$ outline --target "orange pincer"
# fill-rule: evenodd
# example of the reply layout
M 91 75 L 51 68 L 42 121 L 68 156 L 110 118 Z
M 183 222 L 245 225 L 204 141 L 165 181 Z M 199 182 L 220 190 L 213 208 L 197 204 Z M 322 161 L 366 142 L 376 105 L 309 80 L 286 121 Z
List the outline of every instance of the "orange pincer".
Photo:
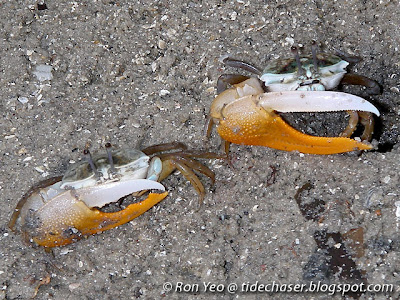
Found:
M 311 136 L 295 130 L 280 117 L 276 112 L 318 112 L 341 111 L 365 111 L 374 113 L 379 116 L 379 112 L 371 103 L 357 96 L 340 92 L 324 91 L 289 91 L 265 93 L 260 84 L 259 80 L 255 78 L 250 78 L 226 90 L 216 97 L 211 105 L 207 136 L 211 134 L 212 124 L 216 124 L 217 130 L 222 139 L 229 143 L 264 146 L 285 151 L 297 151 L 312 154 L 332 154 L 360 150 L 372 150 L 372 144 L 345 137 L 325 137 Z

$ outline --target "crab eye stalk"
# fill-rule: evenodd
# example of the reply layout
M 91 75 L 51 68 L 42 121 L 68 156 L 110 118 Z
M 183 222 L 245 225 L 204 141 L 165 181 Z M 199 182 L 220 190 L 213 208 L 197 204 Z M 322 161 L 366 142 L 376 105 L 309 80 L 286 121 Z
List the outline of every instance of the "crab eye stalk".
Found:
M 317 53 L 318 47 L 316 42 L 314 41 L 312 41 L 311 46 L 312 52 L 312 56 L 314 68 L 314 72 L 317 73 L 319 72 L 318 63 Z
M 298 70 L 298 76 L 302 76 L 305 75 L 305 71 L 303 67 L 302 69 L 302 65 L 300 60 L 300 56 L 298 50 L 299 49 L 295 46 L 292 46 L 291 49 L 291 51 L 295 58 Z
M 83 152 L 84 155 L 89 164 L 97 179 L 99 179 L 102 175 L 97 169 L 92 158 L 90 151 L 87 149 L 86 148 Z
M 111 146 L 112 148 L 111 142 L 110 144 L 109 142 L 105 144 L 105 146 L 107 153 L 109 163 L 110 167 L 110 171 L 112 174 L 116 173 L 116 169 L 115 169 L 112 155 Z

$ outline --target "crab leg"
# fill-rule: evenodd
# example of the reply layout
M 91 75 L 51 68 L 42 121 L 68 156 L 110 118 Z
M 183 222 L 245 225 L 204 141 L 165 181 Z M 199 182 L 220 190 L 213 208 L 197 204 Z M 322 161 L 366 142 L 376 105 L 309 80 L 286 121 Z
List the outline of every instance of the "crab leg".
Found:
M 375 122 L 372 114 L 368 112 L 360 111 L 347 111 L 350 116 L 349 123 L 346 128 L 340 135 L 342 137 L 350 137 L 354 132 L 356 128 L 359 121 L 359 119 L 361 123 L 364 127 L 364 130 L 362 135 L 361 136 L 361 140 L 369 141 L 371 140 L 374 128 L 374 124 Z
M 182 155 L 171 154 L 163 160 L 163 169 L 160 175 L 160 180 L 162 180 L 168 176 L 172 172 L 176 169 L 180 171 L 183 176 L 190 182 L 196 191 L 199 195 L 199 205 L 201 206 L 203 202 L 205 195 L 205 191 L 204 186 L 197 176 L 194 171 L 196 171 L 203 174 L 211 179 L 213 184 L 215 181 L 215 174 L 206 166 L 202 164 L 197 161 L 190 158 L 191 155 L 185 156 L 185 151 Z M 221 158 L 220 155 L 216 155 L 213 153 L 204 153 L 207 157 L 209 154 L 213 154 L 213 158 Z M 200 156 L 195 154 L 191 157 L 198 156 Z
M 361 137 L 362 140 L 367 140 L 367 141 L 371 140 L 374 128 L 375 121 L 371 113 L 361 111 L 357 113 L 359 114 L 361 124 L 364 126 L 364 131 Z
M 193 170 L 195 170 L 210 178 L 213 185 L 215 182 L 215 176 L 214 172 L 209 169 L 208 167 L 193 159 L 185 157 L 177 157 L 179 158 L 175 159 L 176 163 L 181 164 L 183 164 L 189 167 Z
M 218 60 L 228 66 L 236 68 L 240 68 L 242 69 L 250 72 L 257 75 L 261 75 L 263 73 L 258 68 L 250 64 L 243 61 L 234 59 L 227 55 L 222 57 Z
M 204 186 L 191 168 L 193 166 L 188 166 L 186 163 L 175 158 L 172 158 L 167 160 L 163 161 L 163 171 L 160 175 L 160 179 L 165 178 L 172 172 L 175 170 L 179 170 L 184 177 L 190 182 L 196 191 L 199 195 L 199 204 L 202 205 L 205 195 L 205 190 Z M 212 181 L 214 179 L 211 177 Z
M 364 86 L 366 87 L 369 94 L 376 95 L 381 93 L 381 88 L 379 84 L 376 81 L 364 76 L 356 74 L 346 73 L 342 79 L 340 83 L 346 85 L 359 85 Z
M 230 158 L 229 153 L 231 142 L 227 141 L 228 140 L 223 140 L 222 147 L 224 151 L 226 156 L 227 156 L 229 165 L 232 166 L 233 166 Z
M 187 147 L 184 143 L 176 142 L 173 142 L 169 143 L 159 144 L 147 147 L 141 150 L 141 151 L 147 155 L 152 155 L 158 152 L 168 151 L 173 150 L 185 150 L 188 148 Z
M 346 137 L 350 138 L 351 136 L 354 132 L 356 128 L 359 121 L 359 116 L 357 111 L 348 111 L 346 112 L 350 115 L 349 122 L 345 129 L 339 136 L 342 137 Z

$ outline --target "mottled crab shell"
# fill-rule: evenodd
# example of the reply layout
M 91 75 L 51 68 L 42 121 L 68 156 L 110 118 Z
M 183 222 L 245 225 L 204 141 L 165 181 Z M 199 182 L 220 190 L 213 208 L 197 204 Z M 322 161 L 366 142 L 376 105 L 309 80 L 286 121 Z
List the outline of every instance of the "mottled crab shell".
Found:
M 116 179 L 121 179 L 125 180 L 132 179 L 144 178 L 156 181 L 158 180 L 158 176 L 161 172 L 162 166 L 161 160 L 157 157 L 155 157 L 149 162 L 150 159 L 147 155 L 140 151 L 135 149 L 119 149 L 112 152 L 112 158 L 114 166 L 113 170 L 110 165 L 108 156 L 105 154 L 94 155 L 92 159 L 97 171 L 96 175 L 89 163 L 85 160 L 71 165 L 63 177 L 62 181 L 61 188 L 72 187 L 76 189 L 83 187 L 92 186 L 97 184 L 100 176 L 100 181 L 104 181 Z
M 149 165 L 149 157 L 137 150 L 118 150 L 113 155 L 114 168 L 110 166 L 108 157 L 103 155 L 95 156 L 94 163 L 101 176 L 97 177 L 91 169 L 88 162 L 80 162 L 72 165 L 63 178 L 56 178 L 43 181 L 29 191 L 19 202 L 8 225 L 13 231 L 17 222 L 26 239 L 45 247 L 51 247 L 62 246 L 76 241 L 85 236 L 101 232 L 113 228 L 130 221 L 145 212 L 166 197 L 168 193 L 150 193 L 146 199 L 138 203 L 131 204 L 121 211 L 110 213 L 102 212 L 96 208 L 116 201 L 130 194 L 150 190 L 166 191 L 163 185 L 151 179 L 157 178 L 161 170 L 159 158 L 154 159 Z
M 318 72 L 315 72 L 313 60 L 311 56 L 304 56 L 300 58 L 302 68 L 304 69 L 305 73 L 304 75 L 299 77 L 298 66 L 296 61 L 294 58 L 273 60 L 266 66 L 260 79 L 265 83 L 265 85 L 270 92 L 288 91 L 297 90 L 330 90 L 335 88 L 340 82 L 346 72 L 346 68 L 349 63 L 343 60 L 340 57 L 330 54 L 319 53 L 321 54 L 317 54 L 318 64 Z M 316 85 L 314 81 L 319 81 Z

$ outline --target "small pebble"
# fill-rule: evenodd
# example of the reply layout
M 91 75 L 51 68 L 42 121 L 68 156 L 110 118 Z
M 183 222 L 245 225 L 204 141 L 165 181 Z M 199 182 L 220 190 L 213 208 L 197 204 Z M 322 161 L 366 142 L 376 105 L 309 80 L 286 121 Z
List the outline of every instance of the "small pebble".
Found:
M 20 96 L 19 98 L 18 96 L 18 100 L 21 104 L 25 104 L 30 100 L 26 97 Z
M 171 93 L 167 90 L 164 89 L 160 91 L 159 94 L 161 97 L 167 95 Z
M 73 283 L 68 286 L 70 291 L 72 292 L 74 290 L 80 287 L 81 285 L 81 283 Z
M 159 39 L 158 44 L 159 49 L 164 50 L 166 47 L 166 42 L 162 40 L 160 40 Z
M 37 66 L 36 67 L 34 72 L 33 70 L 33 73 L 37 78 L 40 82 L 48 80 L 50 80 L 54 77 L 53 76 L 51 72 L 52 70 L 52 66 L 48 65 L 39 65 Z

